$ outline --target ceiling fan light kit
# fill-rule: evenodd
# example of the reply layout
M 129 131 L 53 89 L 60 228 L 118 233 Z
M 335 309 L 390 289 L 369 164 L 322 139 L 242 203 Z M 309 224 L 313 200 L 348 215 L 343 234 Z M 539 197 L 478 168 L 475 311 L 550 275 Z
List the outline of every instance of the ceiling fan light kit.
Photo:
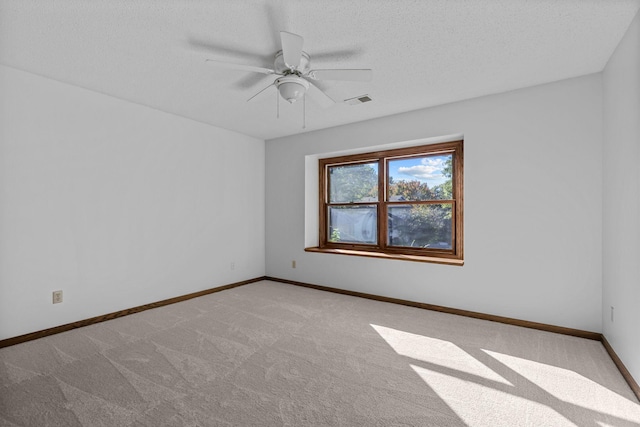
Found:
M 257 66 L 243 65 L 208 59 L 209 64 L 222 68 L 279 76 L 273 83 L 247 100 L 251 101 L 259 94 L 274 85 L 281 97 L 292 104 L 309 95 L 311 99 L 323 107 L 332 106 L 336 102 L 312 82 L 315 81 L 335 80 L 348 81 L 359 81 L 366 82 L 372 80 L 372 69 L 332 69 L 310 70 L 310 55 L 302 50 L 303 44 L 303 38 L 298 35 L 281 30 L 280 34 L 282 49 L 276 53 L 273 69 Z
M 306 93 L 309 88 L 309 82 L 302 78 L 295 75 L 288 75 L 276 79 L 274 83 L 283 99 L 290 103 L 293 103 L 302 98 Z

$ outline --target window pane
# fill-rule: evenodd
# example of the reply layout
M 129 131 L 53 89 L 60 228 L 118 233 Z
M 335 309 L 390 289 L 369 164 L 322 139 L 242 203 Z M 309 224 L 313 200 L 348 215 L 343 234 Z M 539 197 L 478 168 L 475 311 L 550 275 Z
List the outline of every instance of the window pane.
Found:
M 452 249 L 452 204 L 407 204 L 403 205 L 388 206 L 388 246 L 395 246 L 438 249 Z
M 336 203 L 367 202 L 376 202 L 378 199 L 378 162 L 340 166 L 333 166 L 328 168 L 330 185 L 329 194 L 329 203 Z
M 388 201 L 406 201 L 445 200 L 453 200 L 452 189 L 452 154 L 443 154 L 429 156 L 415 157 L 392 160 L 388 161 Z
M 377 206 L 373 205 L 360 205 L 356 206 L 349 206 L 329 207 L 329 223 L 327 239 L 331 242 L 354 243 L 360 243 L 373 244 L 377 243 Z

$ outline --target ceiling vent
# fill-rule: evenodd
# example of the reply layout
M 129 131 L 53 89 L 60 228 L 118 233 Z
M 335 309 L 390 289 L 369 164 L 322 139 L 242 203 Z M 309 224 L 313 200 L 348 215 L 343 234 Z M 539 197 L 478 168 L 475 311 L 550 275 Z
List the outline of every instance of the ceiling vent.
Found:
M 345 103 L 351 105 L 356 105 L 371 101 L 372 101 L 372 98 L 365 94 L 360 96 L 344 100 Z

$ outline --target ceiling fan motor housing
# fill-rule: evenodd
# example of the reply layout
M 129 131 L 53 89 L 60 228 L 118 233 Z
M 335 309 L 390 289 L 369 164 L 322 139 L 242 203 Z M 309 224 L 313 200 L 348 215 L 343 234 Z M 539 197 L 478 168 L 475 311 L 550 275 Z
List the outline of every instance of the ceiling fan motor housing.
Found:
M 285 64 L 282 49 L 276 53 L 274 64 L 274 69 L 277 74 L 291 74 L 294 70 L 298 74 L 305 74 L 309 70 L 310 64 L 310 59 L 309 55 L 305 51 L 301 52 L 300 63 L 293 69 Z
M 304 79 L 296 75 L 287 75 L 277 79 L 274 83 L 276 86 L 281 96 L 289 103 L 293 103 L 302 98 L 305 94 L 309 87 L 309 83 Z

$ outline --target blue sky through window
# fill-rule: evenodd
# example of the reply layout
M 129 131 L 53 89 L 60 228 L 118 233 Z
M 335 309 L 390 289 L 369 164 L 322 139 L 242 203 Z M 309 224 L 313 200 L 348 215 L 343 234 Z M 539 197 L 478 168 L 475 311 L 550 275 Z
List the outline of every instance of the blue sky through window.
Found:
M 421 182 L 426 182 L 429 188 L 442 184 L 448 179 L 441 174 L 447 160 L 451 158 L 451 154 L 443 155 L 419 157 L 391 160 L 389 162 L 389 168 L 388 172 L 395 182 L 400 181 L 412 181 L 417 180 Z

